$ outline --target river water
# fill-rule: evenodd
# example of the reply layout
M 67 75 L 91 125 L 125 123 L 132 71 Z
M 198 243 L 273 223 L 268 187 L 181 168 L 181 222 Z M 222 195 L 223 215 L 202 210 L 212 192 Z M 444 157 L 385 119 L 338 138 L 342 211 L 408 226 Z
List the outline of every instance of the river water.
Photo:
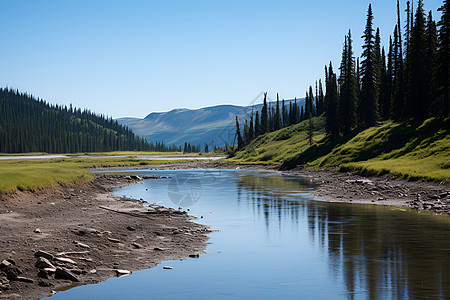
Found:
M 98 284 L 81 286 L 57 294 L 50 299 L 281 299 L 450 299 L 450 218 L 397 210 L 382 206 L 333 203 L 314 201 L 309 192 L 317 185 L 309 180 L 270 173 L 245 170 L 139 170 L 141 174 L 167 176 L 171 179 L 146 180 L 142 183 L 115 190 L 116 195 L 124 195 L 176 208 L 183 206 L 192 215 L 199 217 L 196 222 L 208 225 L 219 232 L 211 233 L 207 253 L 196 259 L 191 258 L 181 261 L 167 261 L 154 268 L 135 272 L 130 276 L 110 279 Z M 165 270 L 162 266 L 172 266 L 173 270 Z

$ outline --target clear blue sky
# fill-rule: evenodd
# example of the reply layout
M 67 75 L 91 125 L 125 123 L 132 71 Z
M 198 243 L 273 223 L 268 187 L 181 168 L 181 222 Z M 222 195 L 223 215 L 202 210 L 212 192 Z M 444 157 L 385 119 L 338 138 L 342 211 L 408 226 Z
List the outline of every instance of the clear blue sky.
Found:
M 368 4 L 372 3 L 375 18 L 374 25 L 381 28 L 382 41 L 385 46 L 396 22 L 396 0 L 325 0 L 305 1 L 299 0 L 255 1 L 237 0 L 218 1 L 80 0 L 67 1 L 55 0 L 0 0 L 0 85 L 20 89 L 53 103 L 68 104 L 117 117 L 130 116 L 142 117 L 153 111 L 165 111 L 179 107 L 196 108 L 220 104 L 248 105 L 261 91 L 267 91 L 272 99 L 278 91 L 282 98 L 303 97 L 308 86 L 323 76 L 325 64 L 331 60 L 336 67 L 339 63 L 344 36 L 350 28 L 353 34 L 355 53 L 359 55 Z M 437 18 L 436 9 L 442 5 L 442 0 L 424 0 L 426 11 L 432 10 Z M 401 1 L 401 10 L 405 8 L 405 1 Z

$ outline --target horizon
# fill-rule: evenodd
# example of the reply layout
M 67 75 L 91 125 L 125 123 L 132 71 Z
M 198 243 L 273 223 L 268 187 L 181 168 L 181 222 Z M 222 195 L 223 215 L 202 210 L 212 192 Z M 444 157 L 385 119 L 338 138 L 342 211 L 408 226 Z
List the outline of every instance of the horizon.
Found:
M 247 106 L 266 90 L 272 100 L 278 91 L 286 99 L 305 94 L 306 89 L 324 76 L 323 67 L 331 61 L 336 69 L 339 65 L 344 37 L 350 28 L 354 42 L 355 58 L 361 53 L 361 36 L 364 28 L 368 4 L 372 2 L 375 28 L 380 26 L 382 43 L 385 47 L 396 22 L 396 1 L 353 1 L 338 3 L 328 0 L 313 3 L 285 0 L 281 2 L 261 1 L 214 3 L 176 1 L 171 3 L 151 2 L 136 0 L 125 4 L 118 1 L 109 1 L 66 3 L 50 0 L 43 3 L 28 1 L 3 1 L 0 5 L 3 13 L 0 23 L 5 30 L 0 56 L 5 70 L 0 76 L 0 84 L 28 93 L 54 104 L 75 106 L 117 118 L 128 116 L 142 118 L 153 112 L 165 112 L 178 108 L 197 109 L 224 104 Z M 435 10 L 443 4 L 441 0 L 425 0 L 424 5 L 425 11 L 432 10 L 435 21 L 440 17 Z M 402 24 L 404 20 L 405 1 L 401 1 Z

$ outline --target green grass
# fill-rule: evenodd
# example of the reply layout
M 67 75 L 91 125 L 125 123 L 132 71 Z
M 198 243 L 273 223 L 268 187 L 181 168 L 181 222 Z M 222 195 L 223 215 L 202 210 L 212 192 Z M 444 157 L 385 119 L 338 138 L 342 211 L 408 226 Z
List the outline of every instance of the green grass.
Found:
M 310 148 L 307 138 L 307 121 L 287 128 L 258 137 L 228 161 L 238 164 L 258 164 L 279 166 L 287 169 L 299 164 L 306 165 L 312 168 L 323 168 L 344 171 L 351 171 L 362 174 L 379 176 L 384 175 L 411 180 L 441 181 L 450 179 L 450 119 L 443 120 L 432 118 L 427 120 L 419 126 L 405 123 L 384 122 L 377 126 L 333 140 L 324 134 L 324 118 L 314 118 L 315 130 L 314 145 Z
M 69 159 L 33 160 L 14 160 L 0 161 L 0 192 L 8 192 L 16 190 L 36 190 L 55 185 L 84 182 L 92 180 L 93 176 L 88 169 L 92 168 L 149 165 L 157 165 L 174 163 L 174 161 L 166 160 L 142 160 L 134 158 L 71 158 Z M 177 160 L 176 163 L 188 162 L 192 160 Z
M 238 152 L 235 157 L 228 159 L 228 161 L 236 164 L 249 165 L 259 164 L 260 165 L 274 165 L 279 166 L 287 159 L 291 159 L 301 152 L 305 151 L 309 146 L 307 135 L 308 122 L 304 120 L 304 122 L 261 136 L 254 140 L 241 151 Z M 313 118 L 314 128 L 316 129 L 313 140 L 316 143 L 325 137 L 324 124 L 325 120 L 321 117 Z

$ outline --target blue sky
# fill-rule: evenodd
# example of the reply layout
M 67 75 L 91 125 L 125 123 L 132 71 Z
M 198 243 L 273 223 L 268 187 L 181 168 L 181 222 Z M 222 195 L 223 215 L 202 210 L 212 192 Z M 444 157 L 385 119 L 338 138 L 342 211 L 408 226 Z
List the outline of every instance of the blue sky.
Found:
M 52 103 L 70 104 L 116 117 L 131 116 L 143 117 L 152 111 L 165 111 L 179 107 L 196 108 L 220 104 L 248 105 L 261 91 L 267 91 L 272 99 L 279 91 L 281 98 L 303 97 L 308 86 L 324 75 L 324 65 L 331 61 L 338 67 L 344 36 L 350 28 L 353 34 L 355 54 L 359 55 L 368 4 L 372 3 L 375 18 L 374 25 L 381 28 L 382 42 L 385 46 L 396 22 L 396 0 L 344 0 L 340 1 L 326 0 L 304 1 L 299 0 L 257 1 L 200 1 L 78 0 L 74 1 L 46 0 L 0 0 L 0 26 L 2 34 L 0 40 L 0 86 L 7 86 L 31 93 Z M 432 10 L 437 18 L 436 9 L 442 5 L 442 0 L 424 0 L 426 11 Z M 401 1 L 401 10 L 405 8 L 405 1 Z

